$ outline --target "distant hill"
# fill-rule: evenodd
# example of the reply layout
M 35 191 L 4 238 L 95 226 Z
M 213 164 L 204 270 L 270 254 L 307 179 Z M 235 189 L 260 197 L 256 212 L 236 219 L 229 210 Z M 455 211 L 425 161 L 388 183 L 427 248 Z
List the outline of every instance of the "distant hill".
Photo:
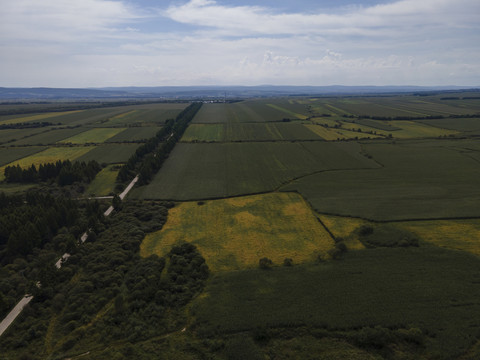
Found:
M 44 87 L 32 88 L 10 88 L 0 87 L 0 101 L 29 100 L 81 100 L 104 99 L 147 99 L 151 98 L 176 99 L 194 98 L 198 99 L 219 98 L 226 96 L 232 98 L 283 96 L 297 96 L 358 95 L 386 94 L 451 91 L 472 90 L 471 87 L 448 86 L 436 87 L 406 86 L 343 86 L 339 85 L 327 86 L 282 86 L 263 85 L 259 86 L 170 86 L 148 87 L 118 87 L 96 88 L 48 88 Z

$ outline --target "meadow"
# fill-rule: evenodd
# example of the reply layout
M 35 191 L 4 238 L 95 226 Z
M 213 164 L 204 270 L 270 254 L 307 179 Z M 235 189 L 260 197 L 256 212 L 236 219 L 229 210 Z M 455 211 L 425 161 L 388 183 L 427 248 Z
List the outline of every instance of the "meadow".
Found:
M 281 265 L 286 257 L 292 259 L 293 263 L 312 262 L 319 257 L 327 258 L 327 251 L 333 248 L 334 242 L 319 222 L 307 203 L 297 193 L 270 193 L 270 194 L 250 196 L 200 202 L 183 202 L 170 210 L 167 222 L 161 230 L 155 233 L 147 234 L 140 247 L 140 254 L 144 257 L 154 254 L 165 256 L 167 251 L 175 244 L 185 241 L 194 244 L 203 255 L 211 271 L 229 271 L 257 267 L 260 259 L 266 257 L 272 260 L 274 264 Z

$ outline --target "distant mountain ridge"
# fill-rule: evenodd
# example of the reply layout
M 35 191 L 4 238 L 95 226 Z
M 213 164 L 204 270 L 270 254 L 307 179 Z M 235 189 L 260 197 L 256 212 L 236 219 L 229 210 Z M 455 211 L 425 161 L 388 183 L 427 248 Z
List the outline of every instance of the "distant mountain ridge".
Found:
M 343 95 L 364 95 L 398 93 L 432 92 L 469 90 L 467 91 L 478 90 L 479 87 L 441 86 L 426 87 L 422 86 L 344 86 L 340 85 L 322 86 L 285 86 L 262 85 L 258 86 L 169 86 L 147 87 L 115 87 L 93 88 L 51 88 L 45 87 L 23 88 L 16 88 L 0 87 L 0 100 L 8 101 L 17 100 L 60 100 L 64 99 L 75 100 L 112 99 L 183 99 L 192 98 L 203 99 L 228 97 L 233 98 L 284 96 L 299 96 L 304 95 L 308 96 Z

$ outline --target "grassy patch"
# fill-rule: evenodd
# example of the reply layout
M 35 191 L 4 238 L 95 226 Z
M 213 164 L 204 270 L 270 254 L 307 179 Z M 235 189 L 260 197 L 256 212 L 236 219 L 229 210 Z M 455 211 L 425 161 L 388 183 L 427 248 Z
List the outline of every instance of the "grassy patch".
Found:
M 96 196 L 107 196 L 113 191 L 115 186 L 115 182 L 118 172 L 117 166 L 113 165 L 110 165 L 101 170 L 96 176 L 94 180 L 90 184 L 87 190 L 86 189 L 86 194 L 89 195 L 93 194 Z
M 200 251 L 213 271 L 231 270 L 257 266 L 260 258 L 267 257 L 280 266 L 285 258 L 292 258 L 294 263 L 314 260 L 320 254 L 324 254 L 333 247 L 333 241 L 317 220 L 307 204 L 297 193 L 273 193 L 269 194 L 210 201 L 200 204 L 196 202 L 182 203 L 170 210 L 167 222 L 161 231 L 147 235 L 141 246 L 141 256 L 147 256 L 154 253 L 164 257 L 173 244 L 182 241 L 192 242 Z
M 480 220 L 476 219 L 468 220 L 445 220 L 429 221 L 407 222 L 396 223 L 396 226 L 406 229 L 418 235 L 423 240 L 439 246 L 451 249 L 466 251 L 476 255 L 480 256 Z

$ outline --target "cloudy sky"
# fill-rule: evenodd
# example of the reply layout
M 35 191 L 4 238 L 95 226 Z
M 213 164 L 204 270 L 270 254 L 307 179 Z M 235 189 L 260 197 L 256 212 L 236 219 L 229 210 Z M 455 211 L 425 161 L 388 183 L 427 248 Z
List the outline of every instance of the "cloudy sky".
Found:
M 480 86 L 480 0 L 270 0 L 264 1 L 240 0 L 0 0 L 0 86 L 31 87 L 35 86 L 68 87 L 196 85 L 333 85 L 447 85 Z

